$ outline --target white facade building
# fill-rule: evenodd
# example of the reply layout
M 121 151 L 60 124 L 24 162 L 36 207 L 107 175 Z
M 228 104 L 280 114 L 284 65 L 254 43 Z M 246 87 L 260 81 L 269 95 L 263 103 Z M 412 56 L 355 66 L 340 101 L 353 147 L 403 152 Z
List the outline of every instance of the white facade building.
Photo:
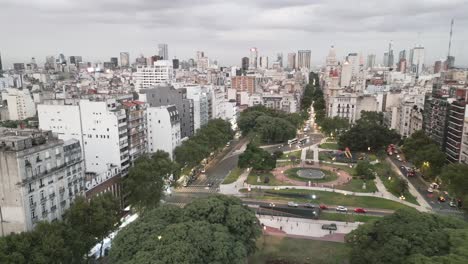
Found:
M 34 117 L 36 113 L 35 105 L 32 97 L 28 89 L 23 89 L 7 88 L 2 92 L 1 97 L 2 101 L 6 102 L 8 110 L 8 120 L 23 120 L 27 118 Z
M 146 89 L 151 88 L 159 84 L 169 84 L 172 82 L 174 74 L 173 71 L 173 66 L 171 61 L 165 60 L 160 60 L 155 62 L 154 61 L 154 65 L 148 66 L 138 66 L 135 75 L 135 89 L 137 92 L 141 89 Z
M 39 128 L 43 129 L 50 130 L 58 134 L 59 138 L 64 139 L 69 139 L 74 138 L 80 141 L 81 145 L 83 146 L 86 169 L 89 172 L 93 172 L 100 173 L 108 170 L 109 165 L 114 165 L 119 167 L 124 176 L 128 173 L 129 164 L 127 120 L 125 111 L 115 99 L 108 99 L 104 101 L 74 100 L 53 100 L 47 101 L 42 105 L 38 105 Z
M 170 154 L 171 160 L 173 157 L 173 152 L 176 147 L 180 145 L 181 136 L 180 127 L 180 121 L 178 111 L 174 105 L 169 106 L 151 107 L 147 108 L 148 140 L 148 150 L 151 154 L 158 150 L 162 150 Z
M 84 168 L 79 141 L 73 140 L 64 142 L 53 135 L 51 131 L 1 129 L 0 134 L 0 193 L 2 198 L 0 202 L 1 214 L 1 236 L 32 230 L 39 221 L 50 221 L 61 220 L 64 213 L 76 197 L 84 194 Z

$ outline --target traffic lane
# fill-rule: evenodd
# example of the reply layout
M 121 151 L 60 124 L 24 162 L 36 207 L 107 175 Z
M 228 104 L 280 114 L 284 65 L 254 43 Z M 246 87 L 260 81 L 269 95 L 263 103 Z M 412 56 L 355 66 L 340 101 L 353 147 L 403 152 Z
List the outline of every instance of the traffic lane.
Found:
M 445 194 L 440 194 L 437 190 L 433 193 L 429 193 L 427 190 L 429 186 L 429 184 L 423 180 L 421 174 L 418 172 L 416 172 L 416 176 L 410 177 L 405 177 L 417 190 L 431 206 L 434 209 L 442 213 L 451 212 L 455 213 L 460 210 L 450 206 L 449 204 L 450 202 L 448 198 L 445 202 L 439 202 L 438 197 L 442 195 L 447 198 Z M 395 165 L 397 166 L 404 176 L 406 176 L 406 169 L 401 168 L 402 166 L 411 168 L 415 166 L 410 162 L 405 162 L 399 161 L 395 155 L 390 156 L 390 158 Z
M 290 146 L 287 144 L 283 144 L 279 146 L 276 146 L 264 148 L 267 151 L 271 153 L 275 152 L 276 151 L 280 151 L 284 152 L 289 151 L 294 151 L 309 147 L 318 143 L 323 139 L 323 136 L 317 135 L 312 135 L 314 136 L 310 136 L 310 138 L 309 142 L 303 145 L 294 144 L 291 146 Z
M 242 199 L 244 204 L 249 205 L 254 207 L 275 208 L 298 208 L 311 211 L 314 209 L 310 208 L 304 207 L 304 204 L 301 204 L 297 207 L 288 206 L 287 203 L 277 202 L 278 201 L 273 202 L 274 206 L 274 207 L 270 206 L 271 202 L 267 201 L 259 201 L 246 199 Z M 377 209 L 370 209 L 364 208 L 366 211 L 366 213 L 354 213 L 354 209 L 363 207 L 345 207 L 348 209 L 348 213 L 361 214 L 365 215 L 378 216 L 383 216 L 391 214 L 395 212 L 393 210 Z M 328 209 L 324 209 L 323 211 L 333 213 L 345 213 L 336 211 L 336 205 L 327 205 Z M 321 204 L 316 204 L 314 205 L 318 206 Z

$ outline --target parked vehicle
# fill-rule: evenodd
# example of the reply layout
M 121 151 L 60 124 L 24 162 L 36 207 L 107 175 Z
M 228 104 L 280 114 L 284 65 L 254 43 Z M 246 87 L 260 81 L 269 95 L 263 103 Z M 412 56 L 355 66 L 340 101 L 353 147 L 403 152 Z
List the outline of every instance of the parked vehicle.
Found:
M 293 202 L 288 202 L 288 204 L 286 204 L 290 207 L 298 207 L 299 205 L 297 203 Z
M 439 196 L 438 199 L 439 202 L 445 202 L 446 200 L 447 199 L 443 196 Z
M 332 230 L 336 231 L 337 229 L 337 225 L 334 223 L 330 224 L 326 224 L 322 225 L 322 229 L 327 230 Z
M 451 207 L 457 207 L 457 205 L 456 201 L 452 200 L 452 202 L 451 200 L 449 204 L 450 206 Z
M 343 212 L 347 212 L 348 210 L 346 207 L 342 206 L 337 206 L 336 209 L 336 211 Z
M 361 208 L 355 208 L 354 211 L 356 213 L 367 213 L 367 211 L 365 209 Z

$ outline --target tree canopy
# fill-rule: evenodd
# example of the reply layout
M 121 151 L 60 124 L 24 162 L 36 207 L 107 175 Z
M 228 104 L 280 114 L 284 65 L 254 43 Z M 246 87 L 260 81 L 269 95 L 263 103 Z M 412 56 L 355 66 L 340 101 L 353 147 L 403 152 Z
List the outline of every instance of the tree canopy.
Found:
M 119 216 L 119 206 L 118 201 L 109 194 L 105 194 L 88 201 L 82 197 L 78 197 L 72 205 L 66 212 L 64 217 L 64 221 L 58 222 L 40 222 L 33 231 L 10 235 L 0 238 L 0 263 L 10 264 L 35 263 L 39 264 L 60 263 L 80 264 L 85 262 L 85 257 L 91 248 L 111 232 L 118 226 Z
M 195 200 L 182 209 L 174 206 L 162 206 L 146 212 L 137 220 L 120 231 L 114 240 L 109 257 L 110 263 L 124 263 L 128 264 L 155 263 L 167 264 L 178 263 L 202 264 L 207 263 L 244 263 L 247 256 L 255 251 L 255 240 L 260 234 L 259 224 L 253 211 L 242 205 L 241 201 L 237 198 L 218 195 Z
M 296 131 L 304 122 L 308 118 L 307 114 L 292 113 L 288 114 L 284 112 L 268 108 L 264 106 L 255 106 L 242 111 L 238 119 L 238 125 L 243 135 L 247 135 L 251 133 L 258 135 L 263 142 L 268 143 L 278 143 L 283 142 L 296 136 Z
M 381 219 L 364 224 L 360 226 L 346 236 L 346 243 L 351 247 L 350 262 L 362 264 L 381 263 L 393 264 L 408 263 L 467 263 L 468 259 L 468 247 L 466 247 L 466 240 L 461 243 L 459 242 L 468 235 L 468 226 L 463 220 L 445 217 L 433 214 L 418 212 L 412 209 L 401 209 L 392 214 Z
M 238 165 L 241 168 L 251 168 L 255 170 L 264 171 L 268 171 L 274 169 L 276 166 L 276 156 L 271 154 L 252 143 L 249 143 L 245 151 L 239 156 Z
M 347 119 L 339 117 L 332 117 L 334 118 L 324 117 L 320 125 L 322 132 L 326 134 L 326 135 L 330 135 L 333 134 L 333 136 L 338 137 L 348 129 L 350 125 Z
M 197 131 L 194 136 L 185 141 L 174 150 L 175 160 L 182 165 L 194 166 L 200 163 L 204 158 L 208 157 L 210 153 L 218 150 L 226 145 L 226 143 L 233 139 L 234 133 L 229 122 L 221 119 L 212 119 L 205 125 L 198 130 Z
M 443 184 L 447 186 L 451 194 L 462 201 L 462 206 L 466 209 L 468 205 L 468 165 L 464 164 L 450 164 L 444 168 L 440 176 L 443 182 Z
M 128 194 L 127 198 L 129 203 L 135 208 L 140 211 L 145 209 L 149 209 L 157 207 L 163 195 L 164 184 L 165 185 L 171 175 L 175 175 L 179 172 L 178 165 L 171 160 L 168 153 L 158 150 L 157 152 L 143 156 L 137 159 L 134 166 L 130 170 L 128 176 L 124 178 L 124 191 Z
M 373 172 L 372 165 L 367 161 L 358 161 L 356 167 L 355 172 L 356 170 L 356 175 L 364 179 L 369 180 L 374 179 L 375 177 Z
M 342 149 L 347 147 L 354 151 L 367 151 L 369 147 L 373 151 L 377 151 L 392 143 L 396 143 L 400 140 L 400 136 L 393 130 L 388 129 L 383 123 L 383 117 L 382 113 L 370 112 L 363 111 L 360 118 L 355 125 L 341 135 L 339 138 L 338 144 Z
M 437 144 L 429 137 L 422 131 L 417 131 L 405 140 L 402 150 L 403 150 L 408 160 L 409 160 L 417 167 L 421 169 L 425 176 L 433 177 L 439 174 L 442 168 L 446 162 L 446 158 L 445 153 L 442 152 Z

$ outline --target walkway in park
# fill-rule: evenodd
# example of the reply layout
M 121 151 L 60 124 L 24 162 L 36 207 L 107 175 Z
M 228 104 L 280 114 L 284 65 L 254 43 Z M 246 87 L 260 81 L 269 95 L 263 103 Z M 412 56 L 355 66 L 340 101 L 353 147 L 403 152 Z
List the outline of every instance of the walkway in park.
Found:
M 291 185 L 302 186 L 307 186 L 309 182 L 300 181 L 289 178 L 285 173 L 287 170 L 295 168 L 305 168 L 320 169 L 329 171 L 337 174 L 338 178 L 335 180 L 327 182 L 320 184 L 313 183 L 313 180 L 311 180 L 313 186 L 332 187 L 344 184 L 350 181 L 353 178 L 347 172 L 339 169 L 323 165 L 313 165 L 303 164 L 296 166 L 292 165 L 288 165 L 280 167 L 275 168 L 272 172 L 277 181 L 280 181 L 284 183 L 290 183 Z
M 361 223 L 357 222 L 349 223 L 333 221 L 318 220 L 298 218 L 293 218 L 263 215 L 257 215 L 260 222 L 264 227 L 263 232 L 269 235 L 284 236 L 309 239 L 338 242 L 344 242 L 344 236 L 358 227 Z M 323 224 L 330 224 L 334 223 L 338 226 L 336 231 L 325 230 L 321 229 Z

